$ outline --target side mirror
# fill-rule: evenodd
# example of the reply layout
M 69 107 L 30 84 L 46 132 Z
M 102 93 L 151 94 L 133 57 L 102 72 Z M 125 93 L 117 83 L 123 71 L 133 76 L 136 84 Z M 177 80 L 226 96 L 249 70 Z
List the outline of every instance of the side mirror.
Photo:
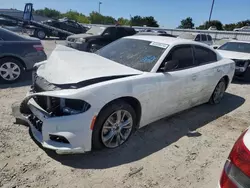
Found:
M 218 49 L 218 46 L 213 46 L 213 49 Z
M 195 38 L 195 41 L 200 41 L 200 39 L 199 38 Z
M 163 72 L 166 72 L 174 69 L 177 68 L 179 63 L 178 64 L 178 60 L 173 60 L 165 62 L 164 67 L 162 69 Z

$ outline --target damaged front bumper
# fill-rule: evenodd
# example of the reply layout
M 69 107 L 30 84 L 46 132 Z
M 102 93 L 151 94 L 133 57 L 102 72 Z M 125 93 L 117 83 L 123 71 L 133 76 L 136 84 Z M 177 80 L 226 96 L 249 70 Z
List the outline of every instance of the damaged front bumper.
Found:
M 31 94 L 26 97 L 23 102 L 20 108 L 24 107 L 29 110 L 29 114 L 22 114 L 22 110 L 21 108 L 21 112 L 18 112 L 22 117 L 21 119 L 28 123 L 30 127 L 33 137 L 45 148 L 49 149 L 54 150 L 59 154 L 82 153 L 89 151 L 91 151 L 91 139 L 92 131 L 90 130 L 91 118 L 91 111 L 86 111 L 86 112 L 74 115 L 70 115 L 55 117 L 53 117 L 38 104 L 34 98 L 36 95 Z M 15 117 L 17 113 L 17 112 L 12 112 Z

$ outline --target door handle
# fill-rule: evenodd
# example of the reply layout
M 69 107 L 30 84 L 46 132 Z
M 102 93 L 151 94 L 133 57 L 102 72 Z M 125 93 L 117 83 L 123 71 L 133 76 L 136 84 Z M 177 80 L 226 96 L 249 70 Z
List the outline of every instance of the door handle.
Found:
M 221 72 L 221 68 L 220 70 L 218 67 L 217 72 Z
M 194 74 L 192 77 L 192 80 L 196 80 L 197 78 L 196 74 L 195 76 Z

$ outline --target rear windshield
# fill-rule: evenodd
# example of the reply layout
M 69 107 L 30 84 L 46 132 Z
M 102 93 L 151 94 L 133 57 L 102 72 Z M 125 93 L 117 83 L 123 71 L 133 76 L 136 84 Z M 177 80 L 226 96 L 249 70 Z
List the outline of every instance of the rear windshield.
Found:
M 0 28 L 0 34 L 1 38 L 5 41 L 17 41 L 21 40 L 21 36 L 13 32 L 3 28 Z
M 228 42 L 218 48 L 220 50 L 234 51 L 237 52 L 250 53 L 250 43 L 236 42 Z
M 101 56 L 116 62 L 135 69 L 142 71 L 150 72 L 156 63 L 168 46 L 167 44 L 135 39 L 122 38 L 122 39 L 116 41 L 106 46 L 98 51 L 97 50 L 97 54 Z

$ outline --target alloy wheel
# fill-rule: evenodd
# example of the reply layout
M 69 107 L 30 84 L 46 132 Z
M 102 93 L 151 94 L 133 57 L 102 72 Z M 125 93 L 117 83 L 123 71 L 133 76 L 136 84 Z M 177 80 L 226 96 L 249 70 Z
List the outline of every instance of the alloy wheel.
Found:
M 9 81 L 13 81 L 17 79 L 17 77 L 18 79 L 21 73 L 21 70 L 19 66 L 16 63 L 12 62 L 6 62 L 2 64 L 0 68 L 0 76 L 5 80 Z
M 108 148 L 113 148 L 117 147 L 125 142 L 129 137 L 131 133 L 133 126 L 133 121 L 132 116 L 128 111 L 124 110 L 117 110 L 109 116 L 105 122 L 104 122 L 101 133 L 101 139 L 104 145 Z

